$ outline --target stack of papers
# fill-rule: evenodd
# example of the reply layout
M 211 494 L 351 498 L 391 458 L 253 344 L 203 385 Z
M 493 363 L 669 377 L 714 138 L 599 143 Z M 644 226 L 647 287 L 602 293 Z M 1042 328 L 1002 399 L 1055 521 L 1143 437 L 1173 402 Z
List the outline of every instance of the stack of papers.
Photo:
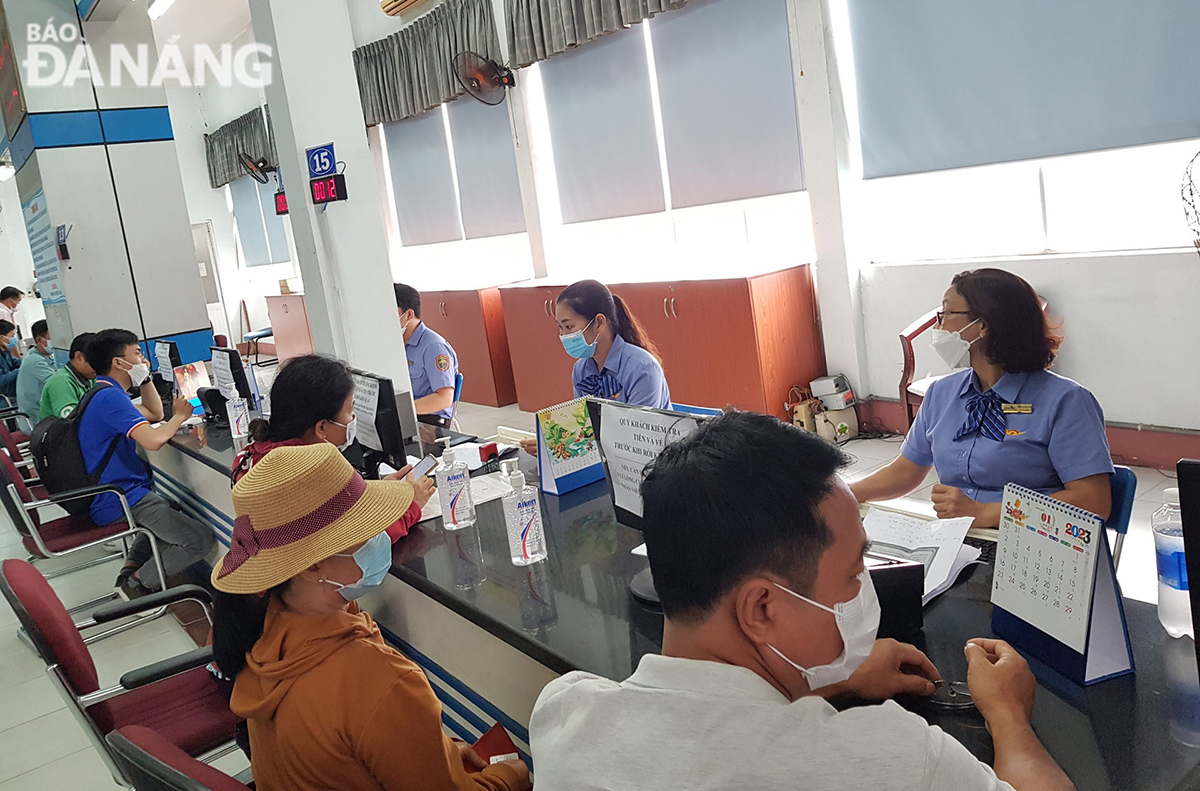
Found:
M 922 603 L 926 604 L 951 586 L 965 567 L 979 560 L 980 550 L 962 543 L 973 520 L 969 517 L 944 520 L 940 519 L 930 520 L 872 508 L 862 520 L 871 544 L 872 553 L 888 557 L 922 563 L 924 567 L 924 587 Z

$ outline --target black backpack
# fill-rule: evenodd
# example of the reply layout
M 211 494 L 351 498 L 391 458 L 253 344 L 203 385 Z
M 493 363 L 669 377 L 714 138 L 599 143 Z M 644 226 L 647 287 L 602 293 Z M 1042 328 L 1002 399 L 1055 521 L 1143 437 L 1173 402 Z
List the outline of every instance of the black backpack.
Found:
M 79 439 L 79 428 L 83 414 L 95 394 L 100 390 L 100 386 L 94 386 L 88 391 L 70 414 L 65 417 L 49 416 L 35 426 L 30 437 L 30 452 L 42 484 L 51 495 L 68 491 L 96 486 L 123 437 L 115 436 L 93 474 L 88 474 Z M 94 497 L 85 497 L 62 502 L 61 507 L 71 514 L 77 516 L 88 516 Z

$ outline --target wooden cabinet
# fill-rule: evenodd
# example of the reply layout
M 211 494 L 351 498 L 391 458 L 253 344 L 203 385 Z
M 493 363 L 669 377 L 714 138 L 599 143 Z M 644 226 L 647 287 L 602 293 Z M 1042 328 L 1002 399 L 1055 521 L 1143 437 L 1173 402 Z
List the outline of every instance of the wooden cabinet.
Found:
M 429 292 L 422 293 L 422 319 L 428 326 L 446 339 L 455 350 L 464 380 L 461 400 L 470 403 L 499 407 L 514 403 L 517 399 L 504 316 L 499 290 L 491 288 L 482 290 Z
M 500 288 L 518 403 L 522 411 L 532 412 L 573 398 L 571 372 L 575 361 L 565 353 L 559 340 L 557 326 L 554 316 L 554 301 L 562 286 Z
M 613 292 L 622 297 L 658 348 L 674 402 L 709 407 L 735 407 L 783 417 L 788 390 L 825 374 L 825 366 L 809 265 L 748 278 L 664 283 L 609 284 Z M 573 361 L 562 352 L 552 318 L 553 300 L 560 288 L 504 288 L 502 292 L 519 403 L 524 411 L 532 411 L 571 398 L 570 373 Z
M 310 326 L 307 314 L 304 296 L 299 294 L 276 296 L 266 296 L 267 308 L 273 334 L 273 341 L 278 359 L 282 362 L 297 356 L 312 354 L 314 350 Z

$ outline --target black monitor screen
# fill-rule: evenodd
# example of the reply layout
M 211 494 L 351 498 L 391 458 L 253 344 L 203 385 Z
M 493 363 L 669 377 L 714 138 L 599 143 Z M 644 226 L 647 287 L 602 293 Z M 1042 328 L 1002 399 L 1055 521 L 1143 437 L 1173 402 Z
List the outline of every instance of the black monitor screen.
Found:
M 390 458 L 393 466 L 404 466 L 407 457 L 392 379 L 361 370 L 352 370 L 355 386 L 355 413 L 358 425 L 357 440 L 365 448 L 382 453 Z
M 1188 580 L 1200 580 L 1200 460 L 1181 460 L 1177 466 L 1179 495 L 1182 518 L 1186 574 Z M 1200 638 L 1200 593 L 1191 591 L 1189 586 L 1193 633 Z M 1200 665 L 1200 646 L 1197 650 L 1198 667 Z
M 233 397 L 243 398 L 253 406 L 254 402 L 254 393 L 243 365 L 241 356 L 237 349 L 213 346 L 209 348 L 212 354 L 212 363 L 214 385 L 228 398 Z

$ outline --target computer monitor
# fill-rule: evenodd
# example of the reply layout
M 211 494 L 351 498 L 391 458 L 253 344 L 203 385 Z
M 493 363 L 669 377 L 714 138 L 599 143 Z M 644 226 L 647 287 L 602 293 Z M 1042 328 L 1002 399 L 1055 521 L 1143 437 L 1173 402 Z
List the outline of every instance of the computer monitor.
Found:
M 1200 461 L 1185 459 L 1177 463 L 1178 484 L 1183 530 L 1184 547 L 1194 633 L 1200 639 L 1200 585 L 1191 586 L 1190 581 L 1200 581 Z M 1197 661 L 1200 668 L 1200 640 L 1196 640 Z
M 211 362 L 215 385 L 227 399 L 238 397 L 245 399 L 250 407 L 255 407 L 255 391 L 250 384 L 239 350 L 230 348 L 210 346 L 212 357 Z
M 398 398 L 391 379 L 367 371 L 351 369 L 355 385 L 355 412 L 358 423 L 357 441 L 365 448 L 383 454 L 390 465 L 399 469 L 407 463 L 406 442 L 417 436 L 417 424 L 411 394 L 401 393 Z
M 211 386 L 208 374 L 202 363 L 191 363 L 187 365 L 178 366 L 174 368 L 174 376 L 176 389 L 181 395 L 191 401 L 194 407 L 200 407 L 198 395 L 199 389 Z

